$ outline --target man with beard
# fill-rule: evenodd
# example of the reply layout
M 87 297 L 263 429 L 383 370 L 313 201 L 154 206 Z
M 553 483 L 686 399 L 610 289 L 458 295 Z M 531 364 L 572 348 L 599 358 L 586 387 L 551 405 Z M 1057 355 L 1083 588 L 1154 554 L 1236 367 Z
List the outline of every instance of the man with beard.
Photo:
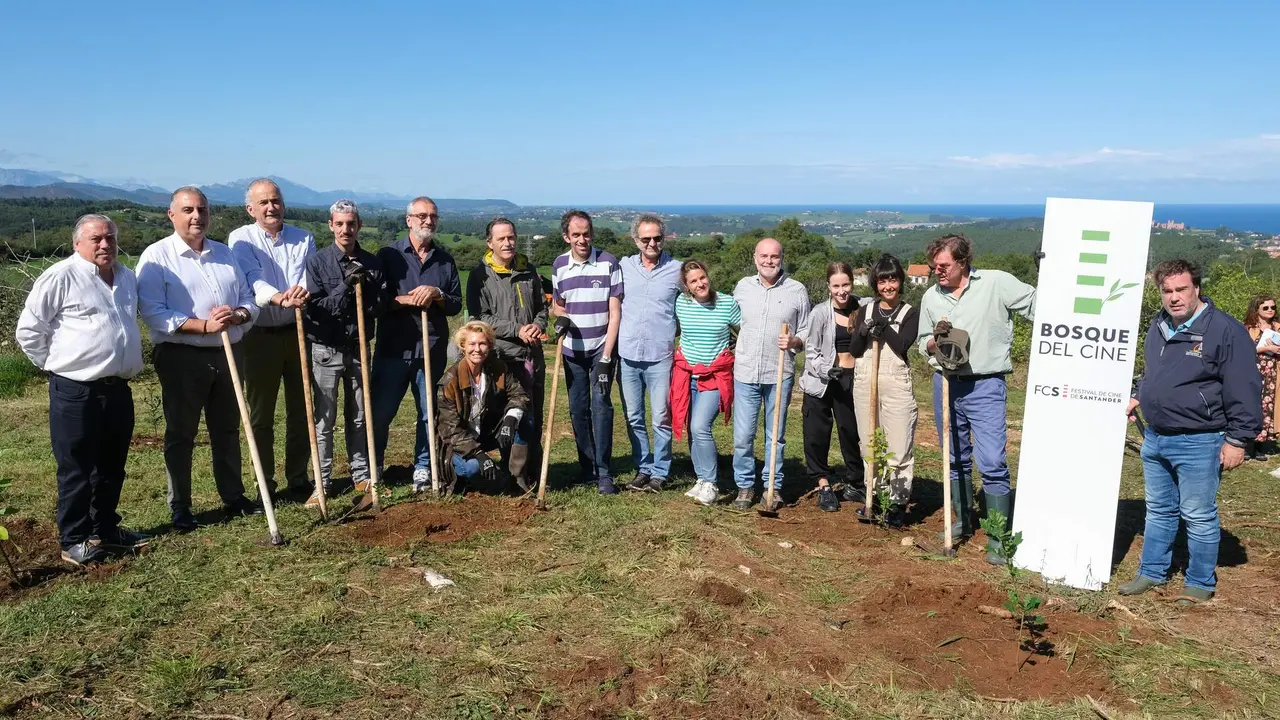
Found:
M 739 492 L 733 506 L 746 511 L 755 503 L 756 462 L 754 447 L 760 411 L 764 411 L 766 463 L 775 456 L 773 505 L 765 510 L 774 511 L 783 504 L 778 494 L 782 485 L 787 411 L 794 383 L 794 356 L 803 346 L 803 340 L 796 333 L 812 308 L 805 285 L 786 275 L 781 244 L 774 238 L 764 238 L 757 243 L 753 258 L 759 274 L 741 279 L 734 289 L 734 298 L 740 307 L 742 319 L 735 353 L 733 422 L 734 432 L 733 470 Z M 778 352 L 784 352 L 782 378 L 777 375 Z M 779 427 L 774 427 L 774 409 L 780 403 Z M 762 484 L 767 484 L 770 473 L 766 467 L 761 472 Z M 776 456 L 770 449 L 776 443 Z
M 253 431 L 259 451 L 268 489 L 275 495 L 274 427 L 278 394 L 283 381 L 286 408 L 285 475 L 289 496 L 299 501 L 311 492 L 308 470 L 310 448 L 297 337 L 295 308 L 302 306 L 308 298 L 304 275 L 307 259 L 316 251 L 312 233 L 284 223 L 285 209 L 281 191 L 274 181 L 264 178 L 252 182 L 246 190 L 246 210 L 256 221 L 230 232 L 228 243 L 262 310 L 253 326 L 244 336 L 244 387 Z
M 470 274 L 467 287 L 467 307 L 470 317 L 489 325 L 494 335 L 494 351 L 520 383 L 530 402 L 530 436 L 525 439 L 527 445 L 513 444 L 510 453 L 510 472 L 522 490 L 528 490 L 530 480 L 528 468 L 539 468 L 541 445 L 541 422 L 544 394 L 545 364 L 541 339 L 546 327 L 547 308 L 537 267 L 516 250 L 518 239 L 514 223 L 505 217 L 495 217 L 486 226 L 486 240 L 489 250 Z
M 460 279 L 454 259 L 445 249 L 434 245 L 435 231 L 439 217 L 436 203 L 427 196 L 414 198 L 407 208 L 408 237 L 378 251 L 376 258 L 387 284 L 388 309 L 378 322 L 371 380 L 376 462 L 383 468 L 389 429 L 407 389 L 412 389 L 417 411 L 412 479 L 414 492 L 421 492 L 430 486 L 430 448 L 427 425 L 427 392 L 436 393 L 436 387 L 426 387 L 423 358 L 429 356 L 433 381 L 438 381 L 444 372 L 449 338 L 448 318 L 462 312 Z M 423 348 L 421 320 L 424 310 L 427 316 L 429 348 Z
M 137 266 L 139 312 L 155 346 L 153 362 L 161 386 L 165 424 L 164 454 L 173 527 L 180 531 L 193 531 L 198 525 L 191 511 L 191 464 L 200 415 L 205 415 L 213 466 L 214 482 L 228 516 L 261 514 L 261 508 L 244 497 L 239 432 L 240 419 L 237 397 L 220 334 L 226 333 L 239 363 L 240 341 L 259 311 L 250 286 L 228 246 L 204 237 L 209 224 L 209 202 L 201 189 L 187 185 L 173 192 L 168 213 L 175 233 L 146 247 Z

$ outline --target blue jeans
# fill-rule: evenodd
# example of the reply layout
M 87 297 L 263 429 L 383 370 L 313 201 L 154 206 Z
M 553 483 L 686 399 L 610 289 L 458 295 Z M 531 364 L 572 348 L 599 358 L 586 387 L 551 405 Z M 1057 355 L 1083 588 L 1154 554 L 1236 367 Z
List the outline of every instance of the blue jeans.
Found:
M 632 448 L 632 458 L 637 470 L 654 478 L 665 479 L 669 473 L 672 456 L 672 433 L 669 395 L 673 358 L 660 361 L 642 362 L 620 359 L 619 381 L 623 411 Z M 646 416 L 644 400 L 646 390 L 648 394 L 653 428 L 653 445 L 651 451 L 646 430 Z
M 1172 548 L 1179 526 L 1179 516 L 1186 523 L 1189 564 L 1185 574 L 1185 585 L 1212 591 L 1216 588 L 1216 574 L 1220 537 L 1220 521 L 1216 499 L 1221 477 L 1220 454 L 1224 439 L 1221 433 L 1203 433 L 1180 435 L 1160 435 L 1147 427 L 1141 452 L 1145 481 L 1146 517 L 1139 575 L 1158 582 L 1167 581 L 1172 555 Z
M 718 452 L 712 432 L 712 425 L 719 412 L 720 392 L 716 390 L 702 391 L 697 390 L 697 378 L 691 380 L 691 392 L 689 434 L 690 453 L 697 480 L 715 483 L 718 481 Z
M 984 490 L 987 495 L 1007 495 L 1010 491 L 1010 475 L 1006 458 L 1006 442 L 1007 386 L 1003 375 L 970 380 L 950 379 L 952 477 L 962 483 L 969 482 L 972 477 L 974 454 L 976 448 L 977 469 L 982 476 Z M 936 428 L 940 438 L 942 431 L 941 373 L 933 373 L 933 400 Z
M 765 443 L 763 463 L 767 464 L 771 453 L 770 449 L 776 438 L 775 491 L 783 486 L 783 473 L 782 469 L 785 447 L 786 412 L 791 396 L 794 376 L 783 379 L 779 394 L 779 386 L 775 384 L 743 383 L 735 380 L 733 413 L 734 443 L 733 465 L 735 482 L 739 489 L 752 489 L 755 484 L 756 461 L 754 449 L 759 414 L 763 406 L 764 413 Z M 782 404 L 780 426 L 775 434 L 773 423 L 774 406 L 780 400 Z M 764 486 L 768 481 L 768 473 L 762 469 L 761 481 Z
M 593 379 L 592 368 L 602 352 L 598 351 L 585 357 L 564 355 L 563 364 L 568 396 L 571 423 L 577 449 L 582 481 L 612 480 L 611 463 L 613 440 L 613 418 L 614 410 L 609 387 L 602 393 Z
M 375 461 L 380 469 L 384 467 L 384 457 L 389 435 L 389 428 L 398 411 L 406 390 L 411 388 L 417 410 L 413 464 L 415 469 L 430 469 L 430 445 L 428 441 L 426 397 L 424 390 L 424 378 L 422 359 L 410 360 L 375 356 L 370 378 L 375 449 Z
M 455 475 L 461 478 L 472 478 L 480 473 L 480 460 L 474 457 L 464 456 L 454 453 L 451 460 Z M 516 445 L 527 445 L 526 435 L 532 434 L 532 426 L 530 417 L 526 413 L 513 440 Z M 492 444 L 497 446 L 496 441 Z

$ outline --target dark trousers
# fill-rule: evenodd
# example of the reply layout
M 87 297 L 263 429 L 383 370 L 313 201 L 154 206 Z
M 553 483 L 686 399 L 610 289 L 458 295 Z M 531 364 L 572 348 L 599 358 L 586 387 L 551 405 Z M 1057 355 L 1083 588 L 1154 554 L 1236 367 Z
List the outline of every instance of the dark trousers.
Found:
M 524 416 L 529 425 L 529 431 L 526 435 L 522 425 L 522 436 L 529 446 L 528 460 L 526 466 L 536 472 L 540 471 L 543 434 L 543 414 L 545 390 L 545 377 L 546 367 L 540 348 L 536 348 L 533 356 L 528 362 L 517 359 L 503 359 L 530 398 L 530 409 Z
M 285 403 L 285 480 L 289 488 L 310 488 L 310 447 L 302 379 L 301 362 L 295 324 L 280 327 L 253 327 L 244 336 L 240 344 L 243 353 L 242 372 L 250 418 L 268 488 L 274 493 L 276 486 L 275 432 L 277 399 L 283 383 Z
M 117 379 L 81 382 L 54 374 L 49 379 L 49 424 L 52 448 L 57 465 L 57 483 L 58 487 L 57 520 L 61 544 L 64 549 L 95 536 L 112 535 L 117 528 L 121 517 L 116 512 L 125 475 L 125 465 L 134 426 L 134 404 L 131 390 L 126 381 Z
M 581 481 L 612 479 L 611 466 L 614 409 L 610 393 L 611 385 L 602 393 L 594 381 L 592 369 L 602 352 L 598 351 L 586 356 L 564 356 L 563 365 L 569 404 L 569 412 L 580 465 Z
M 215 485 L 224 505 L 244 496 L 245 491 L 241 474 L 240 418 L 235 389 L 222 347 L 198 347 L 174 343 L 161 343 L 155 347 L 154 366 L 161 385 L 163 409 L 166 424 L 164 448 L 165 465 L 168 478 L 168 500 L 171 510 L 189 509 L 191 504 L 192 456 L 201 413 L 203 410 L 210 442 Z M 240 364 L 239 343 L 232 347 Z
M 818 397 L 805 393 L 802 400 L 802 419 L 805 461 L 810 479 L 816 482 L 820 478 L 831 478 L 831 470 L 828 461 L 833 420 L 835 424 L 840 449 L 850 481 L 860 485 L 864 480 L 865 473 L 861 456 L 852 391 L 853 374 L 851 370 L 835 380 L 829 381 L 824 396 Z

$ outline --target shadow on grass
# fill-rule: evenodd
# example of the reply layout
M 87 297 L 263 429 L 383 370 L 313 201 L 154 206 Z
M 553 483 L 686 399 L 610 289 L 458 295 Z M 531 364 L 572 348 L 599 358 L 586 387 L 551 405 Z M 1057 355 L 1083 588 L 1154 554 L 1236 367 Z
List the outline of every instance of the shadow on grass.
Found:
M 1113 550 L 1112 567 L 1113 572 L 1120 566 L 1134 547 L 1137 536 L 1144 532 L 1146 508 L 1145 499 L 1123 498 L 1119 500 Z M 1248 560 L 1248 552 L 1237 536 L 1223 527 L 1220 536 L 1218 566 L 1234 567 L 1246 564 Z M 1188 562 L 1188 555 L 1185 524 L 1181 523 L 1174 544 L 1172 566 L 1173 571 L 1185 570 Z

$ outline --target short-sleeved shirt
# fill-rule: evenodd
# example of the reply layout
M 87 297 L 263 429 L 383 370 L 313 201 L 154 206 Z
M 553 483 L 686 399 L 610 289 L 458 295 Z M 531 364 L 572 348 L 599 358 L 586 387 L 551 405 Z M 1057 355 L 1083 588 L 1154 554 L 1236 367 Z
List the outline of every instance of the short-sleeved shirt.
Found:
M 686 361 L 691 365 L 710 365 L 729 345 L 730 338 L 729 325 L 741 325 L 741 312 L 739 306 L 732 296 L 717 291 L 713 305 L 705 305 L 684 294 L 677 297 L 675 311 L 680 327 L 680 350 Z
M 668 359 L 673 355 L 676 326 L 674 309 L 676 300 L 681 291 L 680 264 L 664 251 L 653 269 L 646 268 L 639 254 L 623 258 L 620 263 L 626 293 L 621 305 L 621 321 L 618 342 L 618 355 L 627 360 L 637 362 L 656 362 Z
M 557 257 L 552 266 L 553 301 L 564 304 L 564 313 L 572 324 L 564 344 L 564 352 L 572 356 L 585 356 L 594 354 L 603 346 L 607 333 L 609 318 L 609 302 L 611 298 L 623 298 L 624 284 L 621 268 L 617 259 L 609 253 L 593 248 L 588 258 L 581 262 L 574 259 L 571 251 Z

